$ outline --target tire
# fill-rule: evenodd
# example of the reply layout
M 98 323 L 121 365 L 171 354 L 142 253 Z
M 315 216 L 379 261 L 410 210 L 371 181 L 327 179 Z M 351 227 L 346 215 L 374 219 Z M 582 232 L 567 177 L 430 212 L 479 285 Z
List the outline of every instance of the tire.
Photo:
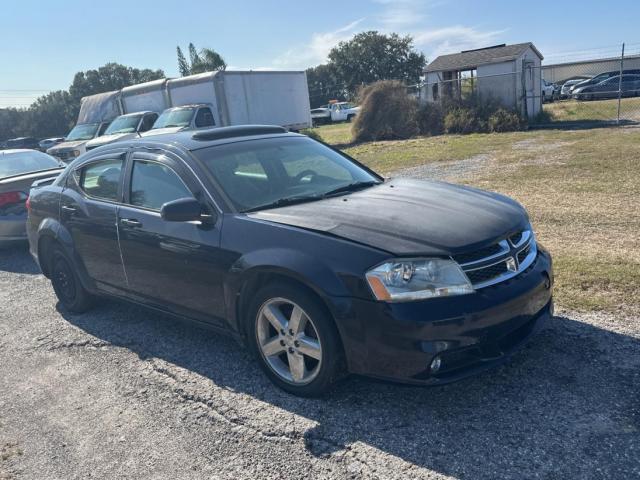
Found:
M 94 298 L 82 285 L 78 275 L 72 263 L 63 252 L 60 247 L 54 247 L 52 252 L 51 267 L 51 273 L 50 277 L 53 288 L 60 302 L 65 309 L 73 313 L 82 313 L 88 310 L 93 306 Z
M 249 346 L 266 375 L 275 385 L 291 394 L 304 397 L 316 397 L 325 394 L 344 373 L 343 362 L 343 352 L 339 335 L 333 320 L 320 300 L 312 293 L 296 284 L 280 281 L 261 287 L 252 298 L 246 311 L 245 324 Z M 297 317 L 298 321 L 294 319 L 294 312 L 298 313 Z M 276 330 L 276 324 L 283 328 Z
M 547 102 L 546 101 L 546 96 L 544 92 L 542 92 L 541 97 L 542 104 L 543 103 Z
M 352 122 L 354 117 L 356 116 L 354 115 L 348 115 L 347 118 L 347 122 L 351 123 Z

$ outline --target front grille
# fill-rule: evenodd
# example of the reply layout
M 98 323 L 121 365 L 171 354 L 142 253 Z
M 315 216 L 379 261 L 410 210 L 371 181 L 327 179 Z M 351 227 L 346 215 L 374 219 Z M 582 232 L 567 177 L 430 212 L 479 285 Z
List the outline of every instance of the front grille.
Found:
M 536 255 L 529 255 L 536 250 L 535 240 L 531 231 L 527 230 L 513 234 L 493 245 L 479 250 L 454 256 L 452 258 L 459 263 L 475 289 L 486 287 L 512 278 L 528 268 L 533 262 Z
M 519 264 L 523 263 L 531 250 L 531 246 L 530 244 L 522 250 L 517 254 L 517 259 Z
M 509 271 L 508 270 L 506 264 L 506 260 L 488 267 L 470 271 L 465 272 L 472 284 L 476 284 L 483 283 L 490 280 L 495 278 Z
M 509 237 L 509 241 L 514 245 L 518 245 L 521 241 L 523 237 L 524 233 L 524 231 L 521 231 Z
M 454 256 L 453 259 L 460 264 L 475 262 L 483 259 L 497 254 L 503 251 L 503 247 L 499 244 L 496 244 L 468 253 L 459 254 Z

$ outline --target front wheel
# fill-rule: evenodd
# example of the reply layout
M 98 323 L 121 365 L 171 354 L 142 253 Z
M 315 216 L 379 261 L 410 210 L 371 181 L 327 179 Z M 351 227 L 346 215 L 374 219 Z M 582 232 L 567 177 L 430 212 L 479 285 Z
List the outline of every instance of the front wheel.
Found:
M 52 255 L 51 274 L 50 276 L 53 288 L 60 302 L 65 309 L 73 313 L 81 313 L 87 311 L 93 304 L 93 296 L 83 287 L 77 274 L 72 264 L 67 258 L 60 248 L 55 248 Z
M 282 282 L 266 286 L 259 290 L 254 297 L 248 310 L 247 320 L 250 346 L 258 358 L 260 365 L 272 382 L 284 390 L 295 395 L 310 397 L 322 395 L 327 392 L 342 373 L 342 350 L 338 332 L 332 319 L 317 297 L 297 285 Z

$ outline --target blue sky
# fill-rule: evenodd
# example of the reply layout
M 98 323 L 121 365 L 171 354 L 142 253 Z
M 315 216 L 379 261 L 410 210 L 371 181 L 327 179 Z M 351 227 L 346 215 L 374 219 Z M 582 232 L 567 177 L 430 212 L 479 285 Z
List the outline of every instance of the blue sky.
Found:
M 89 0 L 21 1 L 3 1 L 0 34 L 0 106 L 29 104 L 32 98 L 43 91 L 67 88 L 75 72 L 98 67 L 111 60 L 135 67 L 162 68 L 168 76 L 177 76 L 175 48 L 178 44 L 184 47 L 191 41 L 200 47 L 209 46 L 222 54 L 231 68 L 252 68 L 299 69 L 322 63 L 331 47 L 358 32 L 371 29 L 414 35 L 416 47 L 431 59 L 441 54 L 500 43 L 534 42 L 549 62 L 594 55 L 614 55 L 623 41 L 631 44 L 631 50 L 640 53 L 640 0 L 562 2 L 541 0 L 535 2 L 462 0 L 320 0 L 312 1 L 238 0 L 234 1 L 198 0 L 180 2 L 163 0 L 112 0 L 93 2 Z

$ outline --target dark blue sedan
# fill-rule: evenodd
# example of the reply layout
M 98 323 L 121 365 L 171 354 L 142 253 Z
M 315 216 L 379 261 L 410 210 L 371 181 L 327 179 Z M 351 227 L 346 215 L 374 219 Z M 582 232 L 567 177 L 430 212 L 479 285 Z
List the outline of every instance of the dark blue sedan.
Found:
M 503 362 L 539 329 L 552 310 L 552 268 L 550 255 L 537 242 L 525 210 L 516 202 L 499 194 L 438 182 L 403 179 L 387 180 L 343 153 L 307 137 L 270 126 L 243 126 L 163 135 L 115 143 L 91 151 L 72 162 L 53 184 L 34 189 L 30 192 L 28 230 L 31 249 L 64 308 L 75 313 L 87 310 L 97 296 L 112 296 L 135 302 L 227 332 L 249 347 L 272 382 L 293 394 L 309 396 L 321 394 L 347 372 L 420 384 L 439 384 L 459 379 Z

